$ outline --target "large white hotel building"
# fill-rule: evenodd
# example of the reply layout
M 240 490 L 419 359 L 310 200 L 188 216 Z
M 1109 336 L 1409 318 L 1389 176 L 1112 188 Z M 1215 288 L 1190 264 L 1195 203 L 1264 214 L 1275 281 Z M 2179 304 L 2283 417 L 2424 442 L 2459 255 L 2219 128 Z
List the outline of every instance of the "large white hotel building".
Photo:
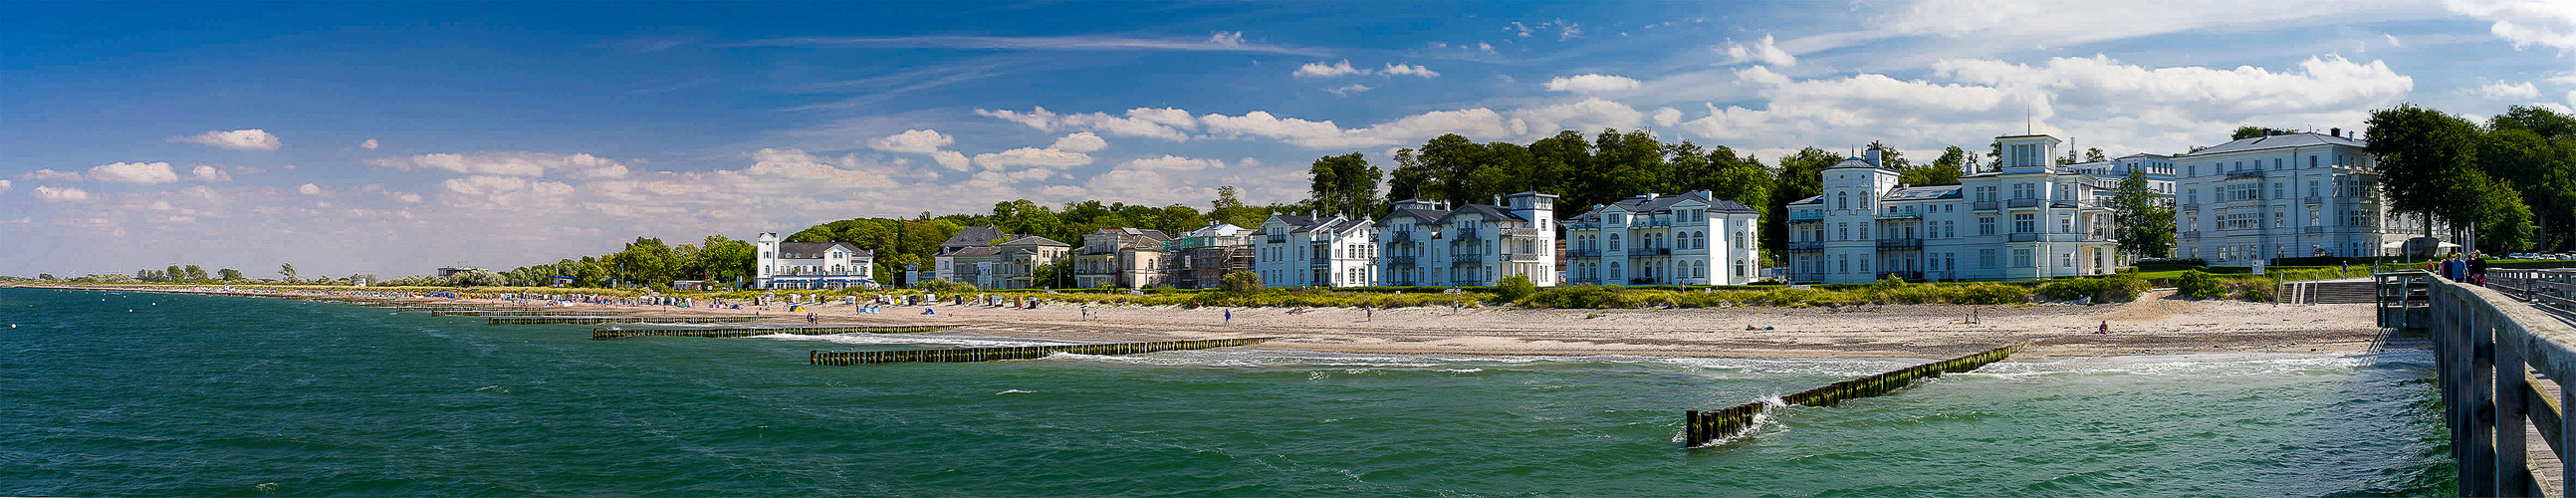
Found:
M 2292 133 L 2241 139 L 2173 158 L 2182 170 L 2177 180 L 2177 257 L 2200 258 L 2214 265 L 2244 265 L 2270 258 L 2322 256 L 2365 257 L 2381 254 L 2383 244 L 2406 238 L 2404 233 L 2388 233 L 2372 156 L 2364 151 L 2364 141 L 2335 129 L 2326 134 Z
M 1998 170 L 1963 174 L 1960 185 L 1918 186 L 1898 184 L 1899 173 L 1881 166 L 1874 151 L 1823 170 L 1822 195 L 1789 203 L 1788 259 L 1791 280 L 1802 283 L 1859 283 L 1895 276 L 1908 281 L 1957 280 L 2026 280 L 2062 276 L 2112 273 L 2119 263 L 2115 242 L 2109 237 L 2111 212 L 2099 199 L 2092 176 L 2050 164 L 2062 140 L 2044 135 L 1998 137 L 2005 153 Z

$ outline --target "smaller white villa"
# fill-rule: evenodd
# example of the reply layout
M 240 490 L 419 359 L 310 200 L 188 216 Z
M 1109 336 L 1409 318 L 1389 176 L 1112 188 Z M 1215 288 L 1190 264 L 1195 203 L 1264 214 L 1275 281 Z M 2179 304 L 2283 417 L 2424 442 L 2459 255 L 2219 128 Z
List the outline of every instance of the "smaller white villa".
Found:
M 756 240 L 756 267 L 752 287 L 764 289 L 841 289 L 873 286 L 873 253 L 842 242 L 781 242 L 778 233 L 760 233 Z

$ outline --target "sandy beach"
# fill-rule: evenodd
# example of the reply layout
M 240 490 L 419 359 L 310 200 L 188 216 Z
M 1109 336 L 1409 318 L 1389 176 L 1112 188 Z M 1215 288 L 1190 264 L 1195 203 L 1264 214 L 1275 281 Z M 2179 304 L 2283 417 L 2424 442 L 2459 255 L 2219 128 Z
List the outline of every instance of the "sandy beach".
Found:
M 2323 352 L 2367 350 L 2383 338 L 2370 304 L 2289 305 L 2175 298 L 2164 292 L 2152 292 L 2131 303 L 2084 305 L 2050 303 L 1996 306 L 1902 305 L 1794 308 L 1759 307 L 1581 310 L 1487 307 L 1362 310 L 1350 308 L 1195 308 L 1048 304 L 1036 310 L 976 305 L 885 306 L 880 313 L 860 313 L 857 306 L 841 304 L 807 306 L 822 324 L 963 324 L 946 334 L 1071 340 L 1120 341 L 1277 337 L 1263 348 L 1330 352 L 1398 354 L 1703 356 L 1708 357 L 1948 357 L 2013 343 L 2028 343 L 2021 356 L 2101 356 L 2255 352 Z M 733 309 L 576 303 L 553 307 L 569 314 L 608 312 L 665 315 L 770 315 L 780 324 L 804 325 L 807 314 L 782 305 Z M 529 306 L 492 299 L 405 298 L 414 301 L 490 306 Z M 187 292 L 179 289 L 125 288 L 116 290 Z M 2108 322 L 2108 334 L 2093 333 Z
M 2364 351 L 2382 337 L 2369 304 L 2293 305 L 2179 299 L 2158 291 L 2129 303 L 2095 305 L 2039 304 L 1997 306 L 1903 305 L 1796 308 L 1748 307 L 1675 309 L 1570 310 L 1486 307 L 1367 310 L 1347 308 L 1204 308 L 1049 305 L 1034 310 L 974 305 L 930 305 L 935 314 L 921 314 L 924 307 L 883 307 L 881 313 L 861 314 L 854 305 L 810 306 L 822 323 L 895 324 L 965 324 L 952 333 L 1000 337 L 1124 341 L 1257 337 L 1278 337 L 1264 348 L 1353 353 L 1521 355 L 1607 355 L 1753 357 L 1944 357 L 2012 343 L 2029 343 L 2024 356 L 2096 356 L 2250 352 Z M 661 314 L 785 314 L 786 306 L 744 310 L 578 304 L 574 307 Z M 803 312 L 782 321 L 803 324 Z M 2107 321 L 2110 333 L 2094 334 Z M 1978 322 L 1964 323 L 1973 311 Z

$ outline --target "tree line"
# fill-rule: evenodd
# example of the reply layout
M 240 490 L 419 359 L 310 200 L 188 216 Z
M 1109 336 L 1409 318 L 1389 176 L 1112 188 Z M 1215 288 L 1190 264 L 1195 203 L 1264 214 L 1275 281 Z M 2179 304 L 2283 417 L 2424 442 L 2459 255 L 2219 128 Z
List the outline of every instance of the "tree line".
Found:
M 2472 235 L 2476 249 L 2492 254 L 2538 250 L 2554 252 L 2576 247 L 2576 235 L 2567 232 L 2576 226 L 2576 117 L 2545 108 L 2516 105 L 2480 124 L 2458 116 L 2408 103 L 2370 113 L 2367 151 L 2374 155 L 2389 213 L 2420 215 L 2418 228 L 2428 237 L 2438 227 Z

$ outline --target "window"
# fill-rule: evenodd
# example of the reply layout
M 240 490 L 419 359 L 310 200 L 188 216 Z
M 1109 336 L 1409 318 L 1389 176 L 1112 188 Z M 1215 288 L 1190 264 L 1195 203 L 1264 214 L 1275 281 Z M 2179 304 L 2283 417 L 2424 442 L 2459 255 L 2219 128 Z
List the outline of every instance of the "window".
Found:
M 2032 252 L 2028 249 L 2016 249 L 2012 251 L 2013 259 L 2013 266 L 2018 268 L 2029 267 L 2033 267 Z
M 1996 235 L 1996 217 L 1986 216 L 1984 217 L 1979 217 L 1979 235 Z
M 1850 200 L 1847 192 L 1837 192 L 1838 208 L 1846 210 L 1851 209 Z
M 1839 263 L 1839 272 L 1844 273 L 1850 273 L 1850 259 L 1848 254 L 1836 255 Z
M 1609 239 L 1608 250 L 1616 251 L 1621 249 L 1621 235 L 1614 233 L 1609 235 Z
M 2034 214 L 2024 213 L 2013 215 L 2014 221 L 2014 229 L 2015 233 L 2032 233 L 2036 232 L 2036 222 Z
M 1837 223 L 1838 233 L 1838 237 L 1834 240 L 1851 240 L 1850 232 L 1848 223 Z
M 2072 224 L 2073 219 L 2072 216 L 2062 215 L 2060 217 L 2060 231 L 2056 233 L 2076 233 Z
M 2284 189 L 2283 182 L 2271 182 L 2271 192 L 2272 198 L 2279 199 L 2284 199 L 2289 197 L 2284 194 Z
M 1979 249 L 1979 267 L 1985 269 L 1992 269 L 1997 266 L 1996 249 Z
M 2073 252 L 2064 252 L 2059 254 L 2061 255 L 2060 268 L 2072 268 L 2074 264 Z
M 2319 156 L 2313 155 L 2308 156 L 2309 161 L 2307 167 L 2311 169 L 2319 168 Z

